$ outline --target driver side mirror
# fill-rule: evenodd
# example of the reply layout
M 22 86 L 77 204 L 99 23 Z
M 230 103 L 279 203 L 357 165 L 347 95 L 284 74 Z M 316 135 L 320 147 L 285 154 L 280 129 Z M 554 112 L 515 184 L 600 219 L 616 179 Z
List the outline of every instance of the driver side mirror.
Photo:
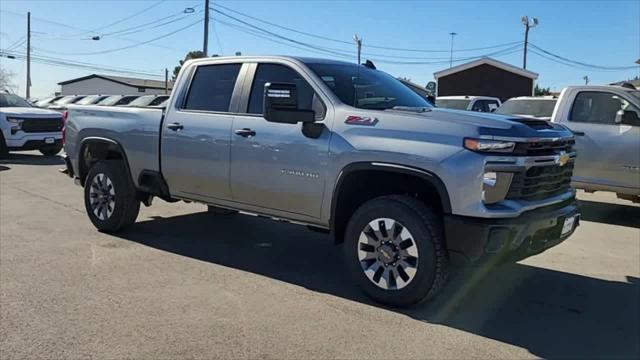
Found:
M 635 111 L 629 110 L 619 110 L 616 114 L 615 120 L 616 124 L 623 124 L 635 126 L 640 126 L 640 119 Z
M 266 83 L 264 87 L 263 102 L 263 116 L 267 121 L 271 122 L 293 124 L 300 123 L 313 123 L 315 120 L 315 112 L 311 110 L 298 109 L 298 100 L 297 85 L 289 83 Z

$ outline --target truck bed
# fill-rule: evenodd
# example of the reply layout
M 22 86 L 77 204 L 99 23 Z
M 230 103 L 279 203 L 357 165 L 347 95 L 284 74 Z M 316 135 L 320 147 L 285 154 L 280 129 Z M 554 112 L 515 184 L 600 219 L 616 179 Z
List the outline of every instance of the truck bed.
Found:
M 115 140 L 122 148 L 128 161 L 132 177 L 136 183 L 142 169 L 159 171 L 159 151 L 160 129 L 163 116 L 163 109 L 147 108 L 119 107 L 70 105 L 68 109 L 67 123 L 65 132 L 66 140 L 66 150 L 71 159 L 77 160 L 82 142 L 87 137 L 95 138 L 100 137 Z

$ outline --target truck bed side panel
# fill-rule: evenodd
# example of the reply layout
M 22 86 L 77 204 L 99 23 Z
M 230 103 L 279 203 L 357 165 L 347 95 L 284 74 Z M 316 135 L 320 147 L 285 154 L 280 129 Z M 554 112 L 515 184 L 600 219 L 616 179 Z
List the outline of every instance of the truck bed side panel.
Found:
M 72 161 L 74 168 L 78 169 L 81 143 L 89 138 L 103 138 L 115 141 L 120 144 L 127 158 L 133 181 L 137 184 L 139 175 L 142 170 L 159 171 L 159 131 L 162 118 L 162 109 L 125 108 L 93 106 L 72 106 L 69 110 L 66 128 L 66 150 Z

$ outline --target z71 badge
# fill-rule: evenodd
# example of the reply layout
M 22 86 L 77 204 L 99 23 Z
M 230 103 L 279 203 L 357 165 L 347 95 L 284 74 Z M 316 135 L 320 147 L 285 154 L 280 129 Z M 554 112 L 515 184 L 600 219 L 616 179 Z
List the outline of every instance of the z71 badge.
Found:
M 345 121 L 346 124 L 355 125 L 370 126 L 374 126 L 378 123 L 378 119 L 376 118 L 367 117 L 353 116 L 348 116 L 346 120 Z

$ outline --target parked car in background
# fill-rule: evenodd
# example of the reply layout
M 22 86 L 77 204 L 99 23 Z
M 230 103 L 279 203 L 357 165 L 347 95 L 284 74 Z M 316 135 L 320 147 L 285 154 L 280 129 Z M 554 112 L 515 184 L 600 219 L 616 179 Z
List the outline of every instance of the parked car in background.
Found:
M 518 97 L 512 98 L 504 102 L 495 112 L 499 114 L 520 116 L 534 118 L 544 120 L 550 120 L 557 101 L 557 97 L 553 96 L 529 97 L 523 96 L 525 97 Z
M 54 96 L 42 99 L 36 102 L 35 105 L 36 107 L 45 108 L 52 104 L 54 102 L 64 97 L 63 95 L 57 95 L 59 96 Z
M 0 93 L 0 156 L 5 156 L 9 151 L 26 150 L 39 150 L 43 155 L 52 156 L 58 153 L 62 148 L 62 135 L 63 121 L 62 116 L 59 112 L 37 108 L 33 106 L 25 100 L 15 94 L 5 93 Z
M 139 107 L 156 106 L 162 103 L 168 99 L 170 95 L 145 95 L 138 98 L 132 101 L 128 104 L 123 106 Z
M 69 95 L 61 98 L 51 103 L 47 108 L 48 109 L 62 112 L 66 110 L 68 105 L 73 104 L 85 98 L 87 96 L 85 95 Z
M 436 107 L 463 110 L 482 112 L 494 112 L 501 104 L 500 99 L 494 97 L 476 96 L 440 96 L 436 98 Z
M 148 107 L 155 108 L 166 108 L 167 104 L 168 106 L 169 99 L 167 99 L 162 102 L 162 103 L 155 105 L 150 106 Z
M 100 231 L 116 232 L 135 222 L 141 203 L 149 206 L 154 195 L 168 201 L 185 200 L 207 204 L 213 216 L 243 211 L 298 223 L 331 234 L 336 242 L 343 243 L 346 267 L 356 283 L 373 299 L 394 306 L 412 305 L 436 295 L 445 285 L 448 264 L 490 264 L 516 261 L 542 252 L 566 240 L 579 224 L 579 213 L 571 184 L 572 134 L 565 127 L 547 122 L 544 128 L 529 125 L 526 119 L 491 114 L 437 109 L 393 77 L 372 67 L 332 60 L 289 57 L 234 57 L 194 59 L 183 63 L 166 110 L 124 107 L 70 106 L 65 130 L 66 173 L 84 185 L 84 202 L 88 218 Z
M 574 86 L 564 89 L 561 93 L 551 118 L 552 122 L 564 125 L 574 133 L 576 141 L 575 145 L 578 156 L 576 161 L 573 182 L 576 187 L 590 192 L 599 190 L 615 192 L 619 197 L 640 203 L 640 90 L 618 86 Z
M 103 106 L 113 106 L 126 105 L 128 104 L 139 97 L 138 95 L 111 95 L 96 104 L 96 105 Z
M 76 102 L 75 104 L 80 105 L 91 105 L 96 104 L 101 101 L 108 97 L 110 95 L 89 95 L 84 98 Z

